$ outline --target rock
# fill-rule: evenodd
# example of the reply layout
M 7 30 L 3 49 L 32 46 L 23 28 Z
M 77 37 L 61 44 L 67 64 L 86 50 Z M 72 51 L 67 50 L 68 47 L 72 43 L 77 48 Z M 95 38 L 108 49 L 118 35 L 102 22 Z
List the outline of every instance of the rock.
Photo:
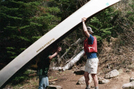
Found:
M 133 65 L 128 65 L 129 70 L 130 69 L 134 69 L 134 65 L 132 64 Z
M 105 84 L 110 82 L 110 80 L 99 77 L 98 80 L 100 85 L 101 84 Z
M 47 89 L 62 89 L 62 87 L 61 86 L 53 85 L 49 85 Z
M 126 72 L 131 72 L 131 70 L 130 69 L 126 69 Z
M 130 79 L 130 82 L 134 82 L 134 78 L 132 76 Z
M 85 83 L 85 77 L 83 76 L 78 80 L 77 84 L 80 85 L 84 85 Z M 92 82 L 92 78 L 90 74 L 89 75 L 89 80 L 90 78 L 89 82 L 91 83 Z
M 120 69 L 118 70 L 120 75 L 121 74 L 123 73 L 123 69 Z
M 84 85 L 85 83 L 85 79 L 83 75 L 78 81 L 77 84 L 80 85 Z
M 80 68 L 81 71 L 85 71 L 85 66 L 84 66 Z
M 105 75 L 105 78 L 108 79 L 115 77 L 119 75 L 119 71 L 115 69 L 111 71 Z
M 109 53 L 110 52 L 112 51 L 112 48 L 110 47 L 104 47 L 104 50 Z
M 57 83 L 54 81 L 50 83 L 53 85 Z
M 122 89 L 134 89 L 134 82 L 129 82 L 131 83 L 127 83 L 122 86 Z

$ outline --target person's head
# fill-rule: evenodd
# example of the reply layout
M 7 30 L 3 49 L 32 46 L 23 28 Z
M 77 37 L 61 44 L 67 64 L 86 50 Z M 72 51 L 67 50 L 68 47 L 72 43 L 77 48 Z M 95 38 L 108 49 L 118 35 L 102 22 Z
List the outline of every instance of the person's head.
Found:
M 88 26 L 87 29 L 90 34 L 91 34 L 95 33 L 93 32 L 91 27 Z
M 56 44 L 52 46 L 52 52 L 61 51 L 63 49 L 61 47 Z

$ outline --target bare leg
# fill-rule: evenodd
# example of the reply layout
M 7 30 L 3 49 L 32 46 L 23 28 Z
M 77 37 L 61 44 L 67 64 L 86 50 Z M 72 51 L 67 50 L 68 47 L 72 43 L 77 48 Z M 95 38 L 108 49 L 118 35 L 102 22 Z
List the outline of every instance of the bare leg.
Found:
M 90 85 L 89 78 L 89 74 L 90 73 L 86 72 L 84 74 L 86 85 L 87 88 L 90 88 L 89 83 Z
M 96 74 L 91 74 L 94 82 L 94 86 L 96 87 L 98 87 L 98 78 Z M 99 88 L 97 88 L 97 89 L 98 89 Z

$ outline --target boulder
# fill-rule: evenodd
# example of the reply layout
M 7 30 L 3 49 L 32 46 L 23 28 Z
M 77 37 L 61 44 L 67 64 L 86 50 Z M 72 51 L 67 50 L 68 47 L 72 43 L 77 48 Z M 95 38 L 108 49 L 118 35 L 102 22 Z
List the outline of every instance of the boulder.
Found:
M 56 85 L 50 85 L 46 88 L 49 89 L 64 89 L 60 86 Z
M 78 80 L 77 84 L 80 85 L 84 85 L 85 83 L 85 77 L 83 76 Z M 89 80 L 90 78 L 89 82 L 91 83 L 92 82 L 92 78 L 90 74 L 89 75 Z
M 130 82 L 130 83 L 123 84 L 122 89 L 134 89 L 134 82 Z
M 131 77 L 130 80 L 130 82 L 134 82 L 134 77 Z
M 102 78 L 103 77 L 100 77 L 98 78 L 99 84 L 105 84 L 110 82 L 110 80 Z
M 119 75 L 119 71 L 115 69 L 111 71 L 105 75 L 105 78 L 108 79 L 115 77 Z

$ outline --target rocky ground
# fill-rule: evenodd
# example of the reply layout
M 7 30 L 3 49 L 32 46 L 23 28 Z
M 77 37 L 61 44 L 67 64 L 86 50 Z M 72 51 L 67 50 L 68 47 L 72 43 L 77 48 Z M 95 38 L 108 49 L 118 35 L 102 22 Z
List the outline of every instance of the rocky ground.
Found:
M 54 79 L 50 79 L 54 81 L 49 82 L 51 83 L 49 84 L 56 85 L 62 86 L 63 89 L 85 89 L 85 84 L 78 85 L 77 83 L 79 79 L 83 76 L 83 75 L 82 71 L 81 73 L 76 73 L 76 71 L 68 70 L 64 72 L 54 72 L 53 70 L 52 74 L 53 73 L 51 76 L 55 77 L 55 81 Z M 130 83 L 129 82 L 130 77 L 134 77 L 134 71 L 128 70 L 130 71 L 127 71 L 123 69 L 121 69 L 120 72 L 121 73 L 117 76 L 113 78 L 107 80 L 109 80 L 109 83 L 103 84 L 99 84 L 99 89 L 122 89 L 122 85 L 126 83 Z M 94 85 L 92 80 L 91 85 L 91 89 L 94 89 Z M 103 77 L 100 75 L 98 75 L 98 77 Z
M 58 71 L 50 70 L 49 73 L 49 77 L 50 85 L 52 85 L 61 86 L 62 88 L 63 89 L 85 89 L 85 83 L 78 84 L 78 80 L 82 77 L 84 72 L 82 72 L 84 71 L 80 69 L 82 68 L 75 67 L 69 70 L 63 71 Z M 134 78 L 134 70 L 132 69 L 127 69 L 123 68 L 118 70 L 119 73 L 120 74 L 114 77 L 106 80 L 110 81 L 109 82 L 104 84 L 100 84 L 99 82 L 99 89 L 122 89 L 123 84 L 129 83 L 131 77 Z M 13 85 L 8 84 L 4 89 L 37 89 L 38 87 L 38 81 L 39 81 L 36 75 L 37 74 L 32 74 L 28 76 L 32 77 L 31 76 L 33 77 L 29 79 L 24 81 L 25 82 L 21 82 L 21 84 Z M 98 78 L 102 78 L 106 79 L 103 77 L 105 77 L 107 73 L 105 74 L 101 74 L 101 70 L 98 70 Z M 91 85 L 91 89 L 94 89 L 94 85 L 92 80 Z

